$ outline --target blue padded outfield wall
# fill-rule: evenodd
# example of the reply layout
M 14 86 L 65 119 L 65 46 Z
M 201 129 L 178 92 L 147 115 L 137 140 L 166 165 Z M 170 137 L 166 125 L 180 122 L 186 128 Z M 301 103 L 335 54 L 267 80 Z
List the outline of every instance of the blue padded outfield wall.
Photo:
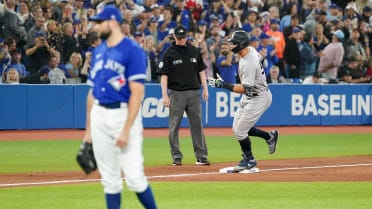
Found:
M 273 96 L 273 103 L 260 120 L 257 125 L 262 126 L 313 125 L 372 125 L 372 85 L 312 85 L 290 84 L 278 84 L 270 86 Z M 0 105 L 0 129 L 55 129 L 76 128 L 81 129 L 85 128 L 86 104 L 87 85 L 0 85 L 1 100 Z M 203 113 L 203 123 L 205 127 L 231 127 L 234 113 L 239 103 L 240 95 L 221 89 L 209 88 L 210 99 L 202 103 Z M 161 89 L 159 84 L 146 84 L 146 94 L 143 102 L 142 113 L 145 128 L 168 127 L 168 109 L 162 106 L 161 95 Z M 183 127 L 188 126 L 186 116 L 182 122 Z

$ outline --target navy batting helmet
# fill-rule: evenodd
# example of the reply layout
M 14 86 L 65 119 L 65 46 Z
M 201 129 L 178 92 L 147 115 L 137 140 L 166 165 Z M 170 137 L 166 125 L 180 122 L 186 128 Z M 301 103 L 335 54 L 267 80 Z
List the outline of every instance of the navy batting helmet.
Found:
M 237 46 L 232 49 L 230 50 L 235 53 L 236 53 L 245 48 L 249 45 L 249 40 L 250 40 L 249 36 L 246 32 L 242 30 L 234 31 L 230 39 L 228 39 L 228 43 L 229 42 Z

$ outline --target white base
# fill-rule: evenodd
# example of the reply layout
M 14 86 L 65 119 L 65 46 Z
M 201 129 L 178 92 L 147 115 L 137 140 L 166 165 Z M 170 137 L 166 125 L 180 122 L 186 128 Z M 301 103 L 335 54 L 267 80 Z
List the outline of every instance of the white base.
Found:
M 219 173 L 233 173 L 233 171 L 234 167 L 225 167 L 227 168 L 223 168 L 219 170 Z M 244 170 L 238 173 L 256 173 L 260 172 L 259 168 L 255 167 L 256 168 L 253 168 L 249 170 Z

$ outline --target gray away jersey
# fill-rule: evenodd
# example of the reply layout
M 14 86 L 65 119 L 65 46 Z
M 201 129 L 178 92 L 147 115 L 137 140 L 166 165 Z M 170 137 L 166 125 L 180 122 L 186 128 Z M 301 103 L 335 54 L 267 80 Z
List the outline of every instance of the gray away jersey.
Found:
M 249 47 L 248 46 L 249 50 L 248 54 L 241 58 L 239 62 L 239 69 L 238 71 L 241 83 L 242 84 L 247 85 L 252 87 L 254 92 L 261 93 L 259 92 L 267 91 L 268 87 L 268 85 L 266 81 L 266 76 L 262 67 L 261 62 L 261 56 L 253 47 Z

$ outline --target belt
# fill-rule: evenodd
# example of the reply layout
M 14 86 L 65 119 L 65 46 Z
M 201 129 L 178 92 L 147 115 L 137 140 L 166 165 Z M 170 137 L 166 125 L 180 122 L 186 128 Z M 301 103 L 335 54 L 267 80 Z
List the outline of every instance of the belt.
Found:
M 119 102 L 113 102 L 115 103 L 110 103 L 106 104 L 98 103 L 99 105 L 108 109 L 117 109 L 121 108 L 123 105 L 127 105 L 125 103 Z

